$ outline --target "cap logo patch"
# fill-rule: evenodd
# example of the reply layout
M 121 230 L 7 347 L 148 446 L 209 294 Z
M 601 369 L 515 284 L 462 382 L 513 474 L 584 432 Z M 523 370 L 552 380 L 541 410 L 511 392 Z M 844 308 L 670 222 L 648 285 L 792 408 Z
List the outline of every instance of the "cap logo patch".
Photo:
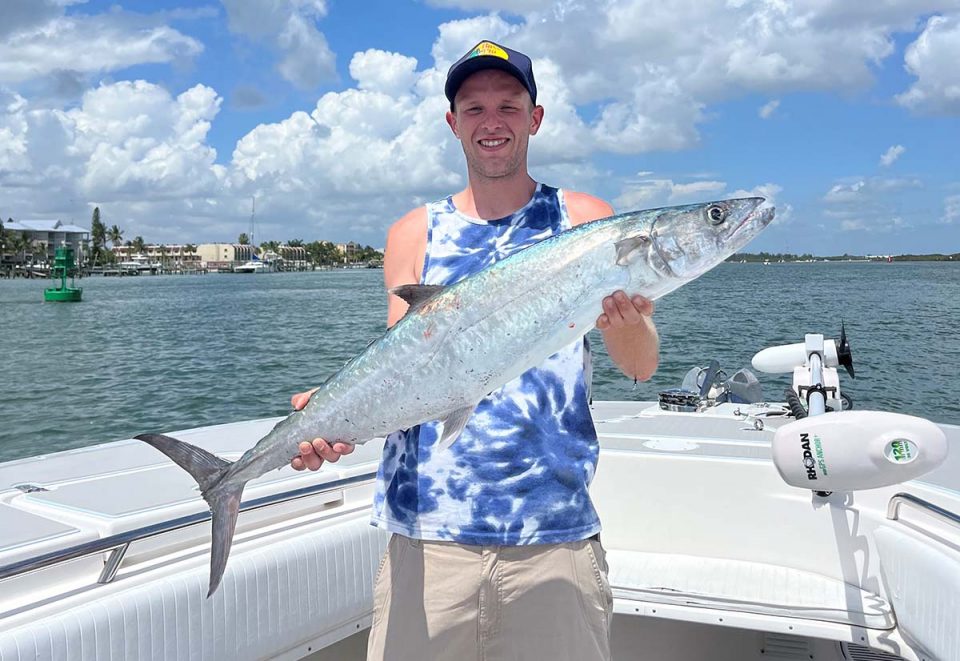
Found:
M 506 51 L 494 44 L 489 42 L 480 42 L 470 54 L 470 58 L 481 56 L 493 56 L 506 60 L 510 59 Z

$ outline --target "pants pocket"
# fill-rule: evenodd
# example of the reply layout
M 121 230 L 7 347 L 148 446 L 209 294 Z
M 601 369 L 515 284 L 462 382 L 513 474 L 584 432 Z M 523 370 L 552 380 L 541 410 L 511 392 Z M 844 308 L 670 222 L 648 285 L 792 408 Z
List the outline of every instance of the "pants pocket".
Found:
M 402 535 L 392 534 L 387 549 L 381 560 L 374 583 L 374 602 L 372 626 L 376 626 L 390 609 L 390 603 L 394 579 L 407 549 L 409 545 Z
M 606 614 L 608 627 L 612 618 L 613 610 L 613 598 L 612 591 L 609 581 L 609 567 L 606 560 L 606 552 L 603 548 L 599 540 L 593 539 L 589 539 L 587 545 L 587 551 L 593 567 L 596 584 L 600 598 L 600 602 L 603 606 Z

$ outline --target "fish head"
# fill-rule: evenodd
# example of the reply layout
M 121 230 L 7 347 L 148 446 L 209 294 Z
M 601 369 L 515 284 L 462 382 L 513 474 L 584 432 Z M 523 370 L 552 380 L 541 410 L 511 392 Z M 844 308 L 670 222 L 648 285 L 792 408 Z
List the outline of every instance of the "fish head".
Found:
M 618 243 L 618 263 L 629 267 L 636 262 L 643 262 L 665 279 L 682 283 L 693 279 L 709 270 L 746 245 L 774 219 L 774 208 L 765 204 L 764 198 L 754 197 L 727 200 L 659 209 L 648 212 L 646 229 Z M 648 259 L 636 260 L 636 253 L 643 253 Z

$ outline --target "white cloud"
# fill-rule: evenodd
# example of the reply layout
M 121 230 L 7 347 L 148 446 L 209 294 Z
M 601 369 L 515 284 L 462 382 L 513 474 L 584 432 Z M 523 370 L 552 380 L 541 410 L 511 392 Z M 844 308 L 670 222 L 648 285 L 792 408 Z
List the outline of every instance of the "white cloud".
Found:
M 860 197 L 861 193 L 866 186 L 865 180 L 859 180 L 852 183 L 846 184 L 835 184 L 824 196 L 824 201 L 830 203 L 835 203 L 856 202 Z
M 561 7 L 565 4 L 569 4 L 569 0 L 562 2 L 555 0 L 427 0 L 428 4 L 438 7 L 456 8 L 471 11 L 477 10 L 494 11 L 502 11 L 517 14 L 546 9 L 556 6 Z
M 14 37 L 0 41 L 0 77 L 11 89 L 0 88 L 0 184 L 5 202 L 36 214 L 67 207 L 70 198 L 99 203 L 117 220 L 153 240 L 228 238 L 244 230 L 251 195 L 257 195 L 257 213 L 263 237 L 381 235 L 387 223 L 413 206 L 465 185 L 462 152 L 442 119 L 447 106 L 441 90 L 448 66 L 478 41 L 486 37 L 532 54 L 546 117 L 540 134 L 531 141 L 531 169 L 544 180 L 568 187 L 620 189 L 615 206 L 628 209 L 744 195 L 762 195 L 778 207 L 778 224 L 789 221 L 792 211 L 777 183 L 729 192 L 723 170 L 705 177 L 640 174 L 621 184 L 593 160 L 598 151 L 630 155 L 657 150 L 679 150 L 695 146 L 713 103 L 746 96 L 773 99 L 758 110 L 767 119 L 779 110 L 779 95 L 801 90 L 862 90 L 871 84 L 877 65 L 893 51 L 893 33 L 917 29 L 916 19 L 937 9 L 932 1 L 880 2 L 867 10 L 839 0 L 686 3 L 681 6 L 649 0 L 609 0 L 603 4 L 573 0 L 433 0 L 434 5 L 500 11 L 440 25 L 429 61 L 373 48 L 348 54 L 351 80 L 282 119 L 251 128 L 218 163 L 207 136 L 222 104 L 218 91 L 204 85 L 170 91 L 145 81 L 106 82 L 84 94 L 78 107 L 66 111 L 37 105 L 37 98 L 16 85 L 27 77 L 62 71 L 111 72 L 139 62 L 169 62 L 195 55 L 202 45 L 152 18 L 122 12 L 65 17 L 62 4 L 32 5 L 21 0 Z M 223 0 L 232 31 L 274 50 L 278 71 L 297 86 L 314 87 L 335 75 L 335 57 L 319 27 L 330 5 L 322 0 Z M 907 58 L 918 80 L 911 107 L 926 107 L 947 97 L 951 72 L 935 68 L 951 34 L 941 23 L 929 22 Z M 823 197 L 833 213 L 877 194 L 918 185 L 915 179 L 859 178 L 838 181 Z M 67 72 L 63 85 L 87 82 Z M 956 203 L 944 215 L 955 221 Z
M 0 24 L 0 37 L 36 27 L 42 25 L 63 14 L 62 3 L 51 0 L 5 0 L 3 8 L 3 20 Z
M 870 178 L 857 178 L 833 185 L 823 197 L 823 201 L 829 204 L 861 203 L 882 194 L 924 187 L 922 182 L 916 178 L 896 177 L 872 177 Z
M 117 71 L 139 64 L 152 63 L 167 63 L 197 55 L 202 51 L 202 44 L 166 25 L 152 25 L 156 19 L 116 11 L 96 16 L 58 16 L 44 23 L 30 24 L 0 40 L 0 84 L 17 84 L 65 71 L 88 73 L 99 73 Z
M 944 212 L 940 220 L 941 223 L 946 224 L 952 224 L 960 221 L 960 195 L 951 195 L 944 199 Z
M 416 70 L 417 66 L 417 59 L 396 53 L 391 53 L 375 49 L 354 53 L 349 66 L 350 75 L 357 81 L 359 89 L 364 90 L 381 92 L 395 96 L 402 96 L 410 92 L 418 77 Z
M 724 193 L 727 187 L 726 182 L 708 180 L 679 183 L 667 178 L 641 178 L 626 181 L 622 191 L 615 201 L 615 206 L 619 209 L 634 209 L 708 201 L 729 196 Z M 639 173 L 643 176 L 651 173 Z
M 27 210 L 35 216 L 70 208 L 69 199 L 105 203 L 113 221 L 129 227 L 132 233 L 145 233 L 148 227 L 160 235 L 171 232 L 165 225 L 170 217 L 158 214 L 163 209 L 184 222 L 200 223 L 216 213 L 226 174 L 224 167 L 214 164 L 216 153 L 206 142 L 210 124 L 219 110 L 220 99 L 212 89 L 198 84 L 173 98 L 164 88 L 142 81 L 125 81 L 102 85 L 85 93 L 80 106 L 68 111 L 34 108 L 17 96 L 0 108 L 0 131 L 9 131 L 11 147 L 0 149 L 0 181 L 9 207 Z
M 234 32 L 271 45 L 280 53 L 280 59 L 277 68 L 283 78 L 302 89 L 315 89 L 321 82 L 335 78 L 335 56 L 329 47 L 325 36 L 316 28 L 316 23 L 327 14 L 326 0 L 222 0 L 228 16 L 230 29 Z
M 521 45 L 516 43 L 519 36 L 520 28 L 509 23 L 495 13 L 466 19 L 450 21 L 439 26 L 438 30 L 439 34 L 431 49 L 431 54 L 439 71 L 445 76 L 449 67 L 480 41 L 486 39 L 519 49 Z M 536 55 L 530 51 L 531 58 Z
M 885 234 L 894 233 L 898 231 L 913 228 L 912 224 L 906 221 L 901 216 L 872 216 L 867 220 L 859 216 L 848 219 L 842 220 L 840 224 L 840 229 L 845 232 L 856 231 L 868 232 L 875 234 Z
M 923 32 L 907 49 L 905 57 L 905 68 L 918 79 L 908 90 L 896 97 L 899 103 L 917 112 L 947 114 L 960 114 L 960 68 L 956 65 L 960 60 L 960 15 L 947 16 L 934 16 L 929 19 Z
M 774 113 L 778 108 L 780 104 L 780 100 L 775 99 L 765 104 L 760 108 L 758 112 L 759 116 L 763 119 L 769 119 Z
M 888 149 L 880 158 L 880 165 L 884 167 L 888 167 L 894 163 L 906 150 L 903 146 L 898 144 L 890 147 Z

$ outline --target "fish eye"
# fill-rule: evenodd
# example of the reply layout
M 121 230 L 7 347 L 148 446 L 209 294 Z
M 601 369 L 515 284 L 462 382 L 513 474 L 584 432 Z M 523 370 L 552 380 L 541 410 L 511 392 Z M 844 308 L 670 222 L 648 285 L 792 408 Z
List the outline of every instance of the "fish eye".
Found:
M 706 209 L 706 216 L 710 223 L 714 225 L 719 225 L 725 222 L 728 214 L 726 209 L 717 205 L 712 205 Z

